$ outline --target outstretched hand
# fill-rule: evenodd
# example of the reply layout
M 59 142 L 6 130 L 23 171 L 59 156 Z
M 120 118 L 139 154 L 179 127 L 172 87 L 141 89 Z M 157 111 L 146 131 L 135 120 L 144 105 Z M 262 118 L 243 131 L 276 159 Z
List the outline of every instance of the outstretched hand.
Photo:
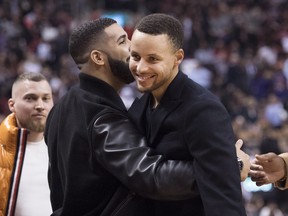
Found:
M 251 177 L 252 181 L 256 182 L 257 187 L 265 184 L 274 183 L 281 179 L 285 176 L 285 172 L 286 166 L 284 161 L 281 157 L 274 153 L 266 153 L 268 154 L 256 155 L 254 160 L 251 165 L 251 169 L 249 173 L 250 178 Z
M 243 141 L 242 139 L 238 139 L 235 145 L 236 149 L 237 157 L 241 159 L 243 163 L 243 168 L 241 172 L 241 181 L 244 181 L 247 177 L 250 170 L 250 159 L 249 155 L 245 153 L 245 152 L 241 150 L 242 144 L 243 146 Z

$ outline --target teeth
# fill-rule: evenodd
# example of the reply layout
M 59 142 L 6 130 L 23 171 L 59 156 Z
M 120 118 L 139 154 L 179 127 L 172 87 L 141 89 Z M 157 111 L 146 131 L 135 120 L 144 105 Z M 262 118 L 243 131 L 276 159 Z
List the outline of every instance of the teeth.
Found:
M 150 76 L 138 76 L 138 79 L 142 81 L 144 81 L 152 77 Z

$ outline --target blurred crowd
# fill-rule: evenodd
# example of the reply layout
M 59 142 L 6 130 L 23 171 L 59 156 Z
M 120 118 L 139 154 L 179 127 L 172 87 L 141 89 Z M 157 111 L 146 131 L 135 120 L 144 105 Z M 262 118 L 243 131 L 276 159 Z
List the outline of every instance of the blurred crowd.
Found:
M 180 19 L 185 29 L 185 58 L 181 66 L 182 70 L 192 79 L 209 89 L 219 97 L 230 113 L 236 135 L 244 140 L 244 150 L 251 155 L 251 160 L 256 153 L 276 152 L 274 153 L 288 152 L 288 0 L 182 0 L 87 0 L 0 0 L 0 119 L 9 113 L 6 100 L 10 97 L 11 85 L 17 75 L 26 71 L 43 73 L 49 80 L 53 89 L 55 103 L 72 86 L 77 82 L 79 72 L 68 53 L 68 38 L 71 30 L 78 24 L 84 21 L 107 15 L 112 15 L 119 20 L 130 37 L 135 23 L 143 16 L 150 13 L 160 12 L 170 14 Z M 288 215 L 288 196 L 287 192 L 274 189 L 264 192 L 260 190 L 256 192 L 246 191 L 244 187 L 243 192 L 248 216 L 283 215 Z M 139 95 L 133 84 L 124 88 L 121 95 L 128 108 L 134 98 Z M 270 213 L 274 209 L 274 214 Z

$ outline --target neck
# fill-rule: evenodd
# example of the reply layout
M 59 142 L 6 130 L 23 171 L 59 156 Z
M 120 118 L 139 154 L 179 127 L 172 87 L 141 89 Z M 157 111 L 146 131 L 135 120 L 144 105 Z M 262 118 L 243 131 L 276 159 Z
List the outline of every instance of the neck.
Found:
M 105 82 L 111 86 L 111 87 L 115 89 L 115 91 L 120 92 L 120 91 L 126 84 L 121 80 L 117 78 L 113 75 L 109 76 L 108 74 L 107 76 L 107 71 L 99 70 L 92 70 L 92 72 L 90 73 L 82 71 L 81 72 L 97 78 Z
M 121 81 L 120 82 L 116 82 L 112 84 L 110 84 L 119 94 L 121 90 L 125 85 L 122 81 Z
M 32 132 L 30 131 L 27 138 L 27 141 L 32 142 L 38 142 L 42 140 L 43 138 L 43 134 L 45 133 L 41 132 Z

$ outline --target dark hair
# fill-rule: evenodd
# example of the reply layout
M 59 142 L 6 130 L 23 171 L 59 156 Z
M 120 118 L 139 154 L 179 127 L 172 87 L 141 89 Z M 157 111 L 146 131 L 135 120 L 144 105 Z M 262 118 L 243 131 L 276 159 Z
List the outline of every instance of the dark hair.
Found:
M 183 27 L 180 21 L 173 17 L 167 14 L 155 13 L 156 14 L 151 14 L 146 16 L 140 20 L 137 24 L 135 28 L 136 29 L 141 32 L 153 35 L 167 34 L 173 46 L 176 50 L 180 49 L 183 45 L 184 35 Z
M 100 18 L 98 19 L 86 22 L 83 24 L 74 29 L 71 34 L 69 40 L 69 51 L 76 64 L 83 63 L 87 62 L 87 54 L 90 53 L 97 43 L 101 38 L 103 31 L 108 27 L 115 23 L 116 23 L 116 21 L 112 19 L 108 18 Z
M 36 82 L 40 82 L 40 81 L 44 80 L 48 82 L 46 78 L 43 74 L 34 72 L 26 72 L 21 74 L 16 78 L 17 79 L 13 82 L 15 83 L 21 81 L 27 80 Z

